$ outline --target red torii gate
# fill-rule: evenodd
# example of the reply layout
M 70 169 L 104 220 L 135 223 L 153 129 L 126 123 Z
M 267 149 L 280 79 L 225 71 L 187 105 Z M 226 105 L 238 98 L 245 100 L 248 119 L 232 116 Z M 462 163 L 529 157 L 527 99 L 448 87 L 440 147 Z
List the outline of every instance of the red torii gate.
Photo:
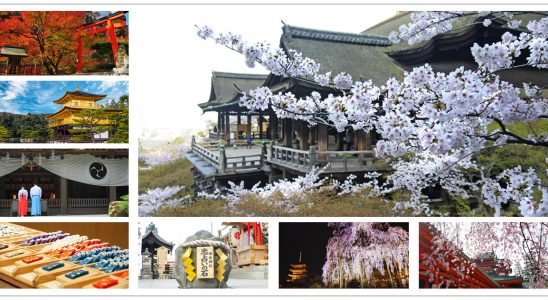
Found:
M 114 63 L 116 60 L 116 55 L 118 47 L 118 44 L 116 36 L 115 29 L 127 26 L 125 19 L 122 19 L 125 17 L 126 11 L 117 12 L 102 18 L 93 23 L 83 26 L 75 31 L 79 33 L 86 30 L 89 34 L 93 35 L 104 32 L 108 32 L 108 36 L 110 41 L 113 55 Z M 83 67 L 82 54 L 82 39 L 81 34 L 77 39 L 77 72 L 82 72 Z

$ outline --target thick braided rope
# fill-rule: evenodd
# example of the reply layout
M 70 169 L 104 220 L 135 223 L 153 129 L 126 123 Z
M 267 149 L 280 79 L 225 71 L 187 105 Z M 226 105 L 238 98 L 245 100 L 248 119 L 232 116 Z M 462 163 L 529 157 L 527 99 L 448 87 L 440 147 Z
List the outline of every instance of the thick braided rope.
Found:
M 201 240 L 197 240 L 186 243 L 181 244 L 181 246 L 185 248 L 192 247 L 201 247 L 210 246 L 218 248 L 221 248 L 227 252 L 229 255 L 231 250 L 230 247 L 223 242 L 221 241 L 208 240 L 200 239 Z

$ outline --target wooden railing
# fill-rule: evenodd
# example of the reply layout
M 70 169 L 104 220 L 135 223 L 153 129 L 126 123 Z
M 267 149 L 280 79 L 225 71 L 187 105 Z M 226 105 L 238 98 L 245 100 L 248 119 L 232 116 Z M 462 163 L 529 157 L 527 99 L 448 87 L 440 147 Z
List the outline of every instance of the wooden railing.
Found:
M 0 75 L 42 75 L 42 66 L 40 65 L 21 65 L 17 66 L 5 65 L 0 65 Z
M 201 146 L 196 143 L 194 138 L 193 137 L 191 147 L 191 151 L 195 154 L 199 156 L 206 161 L 212 165 L 216 168 L 219 169 L 219 160 L 220 162 L 219 154 L 209 150 Z
M 107 198 L 69 198 L 68 201 L 68 207 L 71 208 L 77 208 L 90 207 L 94 208 L 99 207 L 108 207 L 109 203 L 109 199 Z
M 229 173 L 236 173 L 239 171 L 247 170 L 251 170 L 255 169 L 256 170 L 261 168 L 263 163 L 261 154 L 256 154 L 258 155 L 244 156 L 230 157 L 227 159 L 225 155 L 225 159 L 226 161 L 223 169 L 223 165 L 220 165 L 219 172 L 220 174 Z M 220 151 L 224 151 L 224 149 Z
M 47 199 L 48 207 L 60 207 L 61 205 L 61 199 L 59 198 L 55 198 L 57 199 Z M 12 201 L 15 201 L 11 199 L 0 199 L 0 208 L 10 208 L 11 206 Z M 27 200 L 30 201 L 30 200 L 31 199 Z
M 242 156 L 227 157 L 224 145 L 218 145 L 220 143 L 208 142 L 200 146 L 193 137 L 191 146 L 192 152 L 216 168 L 219 174 L 234 173 L 256 169 L 261 169 L 263 162 L 263 155 L 261 154 Z
M 64 125 L 78 125 L 78 123 L 77 119 L 53 119 L 55 120 L 50 120 L 48 127 L 51 128 Z M 116 120 L 104 119 L 99 121 L 97 124 L 102 125 L 116 125 Z
M 286 147 L 279 146 L 275 146 L 271 144 L 270 146 L 270 150 L 267 156 L 267 160 L 271 163 L 288 166 L 289 165 L 295 169 L 301 169 L 304 171 L 308 171 L 314 164 L 310 151 L 304 150 L 294 149 Z
M 376 159 L 372 150 L 352 151 L 317 151 L 315 146 L 310 146 L 309 150 L 300 150 L 282 146 L 270 145 L 266 159 L 270 163 L 306 172 L 310 171 L 313 166 L 328 166 L 325 172 L 345 172 L 366 171 L 372 169 Z
M 61 207 L 61 200 L 60 198 L 57 198 L 53 199 L 48 199 L 48 207 L 51 207 L 56 208 Z
M 200 145 L 201 147 L 211 151 L 218 151 L 220 143 L 217 141 L 207 141 L 200 143 Z
M 12 203 L 13 199 L 0 199 L 0 208 L 11 208 Z
M 224 145 L 212 146 L 211 142 L 202 145 L 198 145 L 193 137 L 191 149 L 193 153 L 201 158 L 217 169 L 218 174 L 228 174 L 261 169 L 266 162 L 270 164 L 284 167 L 304 172 L 309 172 L 314 166 L 327 167 L 325 172 L 349 172 L 370 171 L 381 167 L 375 166 L 376 158 L 373 150 L 351 151 L 317 151 L 316 146 L 310 146 L 308 150 L 302 150 L 270 144 L 268 147 L 264 142 L 262 146 L 261 154 L 242 156 L 227 157 Z
M 73 103 L 69 103 L 65 104 L 65 107 L 74 108 L 80 108 L 89 109 L 100 108 L 103 106 L 93 103 L 77 103 L 79 104 Z
M 227 140 L 226 139 L 226 137 L 230 135 L 229 134 L 217 131 L 218 132 L 210 131 L 209 130 L 208 137 L 209 141 Z M 260 133 L 256 131 L 250 133 L 253 140 L 260 139 Z M 231 141 L 236 140 L 246 140 L 246 134 L 244 131 L 244 134 L 240 136 L 235 135 L 235 138 Z M 261 138 L 266 139 L 267 137 L 267 133 L 263 133 L 263 137 Z

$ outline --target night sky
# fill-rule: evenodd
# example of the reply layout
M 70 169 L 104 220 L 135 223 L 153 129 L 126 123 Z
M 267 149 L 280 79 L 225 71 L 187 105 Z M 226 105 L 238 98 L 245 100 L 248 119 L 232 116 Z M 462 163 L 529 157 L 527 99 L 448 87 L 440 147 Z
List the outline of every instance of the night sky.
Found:
M 302 251 L 302 262 L 308 264 L 309 276 L 321 276 L 322 272 L 322 268 L 325 262 L 326 252 L 326 245 L 332 233 L 332 229 L 328 227 L 327 223 L 279 223 L 279 238 L 280 242 L 279 257 L 279 283 L 285 283 L 289 269 L 289 264 L 293 264 L 298 263 L 299 255 L 299 251 Z M 392 226 L 399 226 L 408 232 L 409 223 L 388 223 Z

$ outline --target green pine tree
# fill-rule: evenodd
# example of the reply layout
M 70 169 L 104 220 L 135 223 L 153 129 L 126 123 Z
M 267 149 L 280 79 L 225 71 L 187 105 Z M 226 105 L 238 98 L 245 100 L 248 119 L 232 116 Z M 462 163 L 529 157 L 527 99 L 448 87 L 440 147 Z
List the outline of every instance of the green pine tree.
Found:
M 108 125 L 100 124 L 101 121 L 108 120 L 109 118 L 108 114 L 105 112 L 105 108 L 100 108 L 98 109 L 84 109 L 76 114 L 76 125 L 74 125 L 74 129 L 70 130 L 72 136 L 71 141 L 74 142 L 95 142 L 95 135 L 103 132 L 112 130 L 112 126 Z
M 108 143 L 129 143 L 129 96 L 125 95 L 120 97 L 114 108 L 122 109 L 122 112 L 114 117 L 116 121 L 116 126 L 114 129 L 114 134 L 112 138 L 108 140 Z
M 5 142 L 5 140 L 11 136 L 10 131 L 5 127 L 4 126 L 0 126 L 0 142 Z

